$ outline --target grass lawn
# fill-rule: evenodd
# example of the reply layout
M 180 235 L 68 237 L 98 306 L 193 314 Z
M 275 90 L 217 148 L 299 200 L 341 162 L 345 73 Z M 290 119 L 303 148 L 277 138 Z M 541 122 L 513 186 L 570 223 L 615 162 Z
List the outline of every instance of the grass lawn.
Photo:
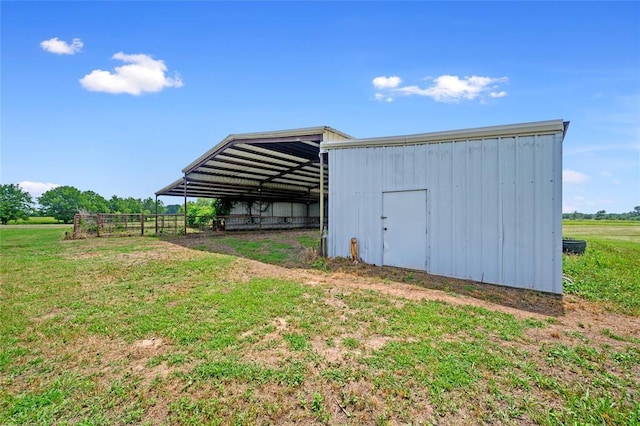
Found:
M 640 221 L 602 221 L 586 220 L 580 221 L 564 220 L 563 225 L 563 236 L 587 240 L 587 249 L 584 255 L 564 255 L 563 264 L 564 274 L 572 280 L 564 283 L 565 293 L 579 295 L 590 300 L 604 302 L 608 308 L 635 315 L 640 315 Z
M 28 225 L 62 224 L 62 221 L 59 221 L 52 217 L 30 217 L 26 220 L 20 219 L 9 222 L 11 223 L 9 224 Z
M 589 237 L 588 253 L 580 259 L 567 259 L 565 265 L 575 265 L 575 292 L 596 302 L 573 296 L 565 316 L 548 316 L 510 309 L 455 294 L 328 270 L 283 268 L 295 248 L 314 245 L 313 235 L 297 237 L 295 245 L 278 240 L 271 251 L 264 243 L 226 236 L 231 253 L 271 263 L 263 264 L 232 255 L 191 248 L 144 236 L 63 241 L 65 227 L 0 227 L 0 424 L 105 424 L 410 424 L 640 424 L 640 320 L 629 292 L 638 289 L 624 280 L 636 280 L 637 272 L 621 273 L 614 265 L 600 278 L 586 278 L 586 271 L 601 264 L 620 246 L 615 262 L 637 253 L 639 242 Z M 613 277 L 620 280 L 618 296 L 592 289 L 590 294 L 585 283 Z M 599 257 L 599 264 L 585 263 L 591 256 Z

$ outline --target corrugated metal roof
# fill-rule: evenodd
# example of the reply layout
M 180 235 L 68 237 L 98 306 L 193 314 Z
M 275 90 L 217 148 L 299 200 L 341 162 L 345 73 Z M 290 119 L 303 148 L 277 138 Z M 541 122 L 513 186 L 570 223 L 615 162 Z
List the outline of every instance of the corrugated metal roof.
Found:
M 442 142 L 445 141 L 462 141 L 487 138 L 489 137 L 534 135 L 551 134 L 561 131 L 565 133 L 569 123 L 559 119 L 554 120 L 476 128 L 448 131 L 425 133 L 410 135 L 334 141 L 323 142 L 319 147 L 323 150 L 346 148 L 410 145 Z
M 254 133 L 231 134 L 182 170 L 187 180 L 186 194 L 190 197 L 215 198 L 231 197 L 237 199 L 258 198 L 274 200 L 317 200 L 320 196 L 320 163 L 319 159 L 320 143 L 327 140 L 350 139 L 349 135 L 327 126 Z M 185 177 L 157 191 L 156 195 L 184 196 L 185 192 Z M 328 183 L 327 163 L 325 164 L 325 187 Z

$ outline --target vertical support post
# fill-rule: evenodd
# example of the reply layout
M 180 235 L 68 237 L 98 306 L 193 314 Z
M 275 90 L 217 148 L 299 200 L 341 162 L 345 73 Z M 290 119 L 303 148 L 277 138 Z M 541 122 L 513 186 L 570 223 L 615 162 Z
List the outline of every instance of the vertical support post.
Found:
M 184 179 L 184 235 L 188 234 L 187 233 L 187 184 L 188 186 L 187 176 L 185 172 Z
M 260 182 L 259 188 L 258 190 L 260 195 L 259 196 L 259 230 L 261 233 L 262 229 L 262 191 L 261 189 L 262 185 Z
M 144 226 L 145 218 L 144 211 L 141 215 L 141 236 L 144 236 Z
M 320 198 L 319 202 L 320 216 L 320 232 L 322 236 L 324 229 L 324 157 L 322 152 L 320 150 L 319 154 L 320 162 Z
M 96 221 L 96 233 L 97 237 L 100 237 L 100 231 L 102 224 L 101 215 L 99 214 L 97 214 Z
M 324 157 L 322 151 L 319 152 L 320 162 L 320 199 L 319 203 L 320 213 L 320 254 L 323 258 L 327 256 L 327 237 L 325 232 L 324 217 Z
M 158 197 L 156 194 L 155 199 L 155 234 L 158 235 Z

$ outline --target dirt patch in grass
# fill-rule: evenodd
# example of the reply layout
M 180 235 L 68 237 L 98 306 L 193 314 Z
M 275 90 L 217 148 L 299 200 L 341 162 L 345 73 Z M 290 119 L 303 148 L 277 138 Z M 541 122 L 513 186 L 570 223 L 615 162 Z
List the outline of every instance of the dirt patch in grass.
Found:
M 164 340 L 160 338 L 145 339 L 128 344 L 122 341 L 94 335 L 69 342 L 67 351 L 74 352 L 73 358 L 77 360 L 79 371 L 85 369 L 89 372 L 98 372 L 103 378 L 107 380 L 134 373 L 140 377 L 144 383 L 149 383 L 157 374 L 165 378 L 170 371 L 166 364 L 149 362 L 155 357 L 167 353 L 170 349 L 170 345 Z
M 290 268 L 308 267 L 310 253 L 314 254 L 309 245 L 314 237 L 314 233 L 307 230 L 290 230 L 288 231 L 266 232 L 226 232 L 190 234 L 186 236 L 168 239 L 172 243 L 198 250 L 251 258 L 273 263 Z
M 298 279 L 299 275 L 305 271 L 321 271 L 327 274 L 315 274 L 311 277 L 321 277 L 320 282 L 331 283 L 350 281 L 357 287 L 360 282 L 369 287 L 373 281 L 378 284 L 376 290 L 386 287 L 386 294 L 415 299 L 414 293 L 420 288 L 437 290 L 441 300 L 449 302 L 460 296 L 465 296 L 495 305 L 514 308 L 508 311 L 514 314 L 521 311 L 556 316 L 564 314 L 565 307 L 561 296 L 544 293 L 431 275 L 423 272 L 391 267 L 370 265 L 360 262 L 355 264 L 346 258 L 321 259 L 314 255 L 309 246 L 304 244 L 312 239 L 316 231 L 302 230 L 296 231 L 192 234 L 186 237 L 171 239 L 172 243 L 201 250 L 234 255 L 250 260 L 265 260 L 259 255 L 239 253 L 230 243 L 229 239 L 260 243 L 263 250 L 268 250 L 269 244 L 273 244 L 286 247 L 286 259 L 277 261 L 277 265 L 261 262 L 262 268 L 237 266 L 234 272 L 234 279 L 248 279 L 263 273 L 271 277 L 274 272 L 292 279 Z M 276 266 L 285 267 L 288 271 L 281 269 L 271 269 Z M 312 284 L 314 280 L 310 278 L 308 283 Z M 469 304 L 467 299 L 464 304 Z
M 600 349 L 621 354 L 632 344 L 640 343 L 640 318 L 611 312 L 603 305 L 571 295 L 560 296 L 436 276 L 414 271 L 363 264 L 354 264 L 346 259 L 322 259 L 321 270 L 310 267 L 308 251 L 301 247 L 299 255 L 288 262 L 286 267 L 260 262 L 247 258 L 238 258 L 229 272 L 231 281 L 247 282 L 254 278 L 276 278 L 289 280 L 324 289 L 326 295 L 321 301 L 335 309 L 337 320 L 346 323 L 358 311 L 348 307 L 340 297 L 357 292 L 373 291 L 390 296 L 392 305 L 402 308 L 404 301 L 441 301 L 456 306 L 467 305 L 512 315 L 517 319 L 540 322 L 541 326 L 526 328 L 521 338 L 511 341 L 489 336 L 495 344 L 521 353 L 524 360 L 534 365 L 537 372 L 559 380 L 560 385 L 580 383 L 589 369 L 588 356 L 597 357 Z M 321 357 L 320 368 L 348 365 L 351 359 L 379 349 L 395 339 L 362 331 L 347 335 L 339 334 L 330 339 L 315 337 L 309 343 L 313 351 Z M 501 406 L 488 411 L 487 406 L 466 412 L 467 406 L 451 408 L 457 412 L 455 417 L 435 417 L 441 424 L 455 423 L 465 418 L 470 419 L 484 418 L 500 423 L 493 410 L 507 414 L 513 409 L 506 399 Z M 390 414 L 384 418 L 402 422 L 406 415 L 414 412 L 424 418 L 429 406 L 429 400 L 421 395 L 412 395 L 406 398 L 411 404 L 400 418 Z M 537 393 L 547 407 L 561 407 L 555 402 L 557 395 L 542 384 L 539 389 L 522 391 Z M 356 398 L 366 402 L 368 409 L 385 405 L 385 396 L 363 392 Z M 289 352 L 285 344 L 262 354 L 259 359 L 270 358 L 270 364 Z M 581 365 L 571 365 L 571 350 L 581 350 L 581 345 L 592 353 L 580 354 Z M 291 245 L 302 233 L 278 234 L 279 241 L 285 241 L 288 235 Z M 331 419 L 347 418 L 339 406 L 349 407 L 335 402 L 336 412 L 331 415 Z M 599 359 L 599 363 L 612 371 L 618 368 L 616 361 Z M 272 238 L 271 234 L 246 234 L 241 238 L 256 239 Z M 281 339 L 282 330 L 277 327 L 268 338 Z M 359 343 L 356 348 L 344 346 L 345 337 Z M 640 378 L 640 364 L 629 370 Z M 499 397 L 491 396 L 488 400 L 495 404 Z M 525 416 L 524 424 L 533 420 Z M 182 244 L 191 245 L 187 238 Z M 540 405 L 539 410 L 545 412 L 545 407 Z M 210 248 L 216 252 L 215 242 Z
M 110 238 L 94 238 L 81 241 L 64 241 L 69 244 L 64 256 L 68 259 L 94 259 L 99 260 L 112 259 L 116 260 L 120 263 L 130 266 L 146 263 L 150 261 L 177 260 L 184 260 L 198 258 L 198 253 L 191 250 L 186 250 L 178 245 L 172 244 L 168 244 L 162 241 L 154 241 L 153 245 L 158 247 L 152 250 L 148 249 L 149 240 L 145 240 L 144 243 L 147 248 L 139 251 L 136 239 L 128 240 L 133 242 L 126 252 L 120 252 L 112 249 L 115 247 L 120 248 L 122 245 L 118 239 Z
M 498 301 L 490 301 L 463 294 L 428 288 L 425 282 L 415 283 L 405 283 L 391 280 L 383 273 L 393 268 L 381 268 L 367 265 L 368 273 L 354 273 L 348 269 L 338 268 L 334 271 L 326 272 L 309 269 L 293 269 L 267 264 L 244 258 L 239 258 L 234 264 L 230 272 L 230 279 L 245 282 L 258 277 L 279 278 L 299 282 L 313 286 L 321 286 L 329 289 L 329 295 L 323 301 L 329 305 L 348 311 L 342 302 L 331 295 L 339 292 L 347 294 L 355 290 L 372 290 L 400 299 L 398 303 L 402 305 L 401 299 L 415 300 L 436 300 L 445 302 L 455 305 L 470 305 L 511 314 L 519 318 L 544 318 L 549 315 L 542 312 L 532 312 L 503 304 Z M 423 275 L 424 280 L 435 280 L 462 281 L 415 273 L 414 276 Z M 506 291 L 516 302 L 517 298 L 517 290 L 513 289 L 500 288 L 493 291 Z M 374 274 L 372 270 L 378 270 L 379 274 Z M 544 299 L 546 295 L 541 295 L 537 296 Z M 554 316 L 557 309 L 553 307 Z
M 623 336 L 627 340 L 640 339 L 640 317 L 632 317 L 607 311 L 602 304 L 587 301 L 571 294 L 562 296 L 431 275 L 423 272 L 369 265 L 362 263 L 355 264 L 344 258 L 322 260 L 323 271 L 310 267 L 307 248 L 299 240 L 309 240 L 315 231 L 287 231 L 282 232 L 246 233 L 233 233 L 234 238 L 241 238 L 250 241 L 276 241 L 296 248 L 297 254 L 291 255 L 284 266 L 265 263 L 242 257 L 235 262 L 229 274 L 229 279 L 245 282 L 253 278 L 264 277 L 285 279 L 326 288 L 326 296 L 322 301 L 336 309 L 341 319 L 345 320 L 354 313 L 335 295 L 371 290 L 394 297 L 396 305 L 401 306 L 403 299 L 414 300 L 438 300 L 457 306 L 469 305 L 509 314 L 520 319 L 533 319 L 545 321 L 547 326 L 543 328 L 533 328 L 527 331 L 531 340 L 552 343 L 558 341 L 558 336 L 581 333 L 594 344 L 599 344 L 623 346 L 626 341 L 612 338 L 610 334 Z M 215 252 L 235 254 L 224 242 L 224 233 L 215 235 L 199 234 L 171 241 L 189 247 L 197 246 Z M 601 330 L 611 330 L 608 334 Z
M 186 237 L 179 246 L 162 240 L 140 239 L 76 241 L 60 254 L 66 259 L 82 252 L 99 252 L 78 262 L 83 275 L 71 276 L 65 290 L 21 301 L 23 307 L 38 302 L 41 309 L 23 310 L 30 321 L 15 324 L 16 340 L 5 340 L 4 371 L 8 393 L 0 394 L 0 412 L 16 424 L 34 418 L 32 410 L 67 410 L 51 414 L 52 422 L 126 424 L 316 424 L 475 424 L 604 423 L 590 416 L 597 403 L 603 419 L 623 411 L 629 420 L 640 389 L 640 318 L 616 314 L 576 296 L 555 297 L 397 269 L 350 263 L 344 259 L 322 260 L 309 256 L 306 233 L 290 232 L 283 235 L 251 235 L 246 238 L 275 238 L 282 247 L 299 247 L 281 266 L 243 257 L 233 259 L 207 253 L 208 236 Z M 17 413 L 31 402 L 25 417 Z M 621 416 L 610 423 L 625 424 Z M 44 274 L 39 286 L 48 283 Z

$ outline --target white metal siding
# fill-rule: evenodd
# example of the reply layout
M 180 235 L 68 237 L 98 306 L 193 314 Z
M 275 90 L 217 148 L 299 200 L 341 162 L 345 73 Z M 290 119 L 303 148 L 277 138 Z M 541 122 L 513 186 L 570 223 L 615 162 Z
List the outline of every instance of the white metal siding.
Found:
M 561 220 L 561 203 L 562 133 L 533 136 L 508 136 L 453 142 L 329 149 L 329 252 L 329 256 L 349 256 L 349 238 L 358 237 L 360 255 L 366 263 L 382 265 L 382 192 L 427 188 L 428 192 L 427 227 L 427 271 L 434 274 L 557 293 L 562 293 Z
M 292 216 L 292 203 L 288 202 L 275 202 L 271 204 L 272 210 L 272 215 L 275 216 Z
M 320 215 L 319 203 L 314 203 L 309 205 L 309 216 L 312 217 L 319 217 Z
M 304 217 L 307 216 L 307 203 L 279 202 L 262 202 L 262 216 Z M 235 203 L 230 212 L 231 215 L 248 215 L 249 209 L 246 202 L 240 201 Z M 319 216 L 319 210 L 318 203 L 309 205 L 309 216 Z M 255 201 L 250 210 L 255 217 L 260 215 L 259 203 Z

